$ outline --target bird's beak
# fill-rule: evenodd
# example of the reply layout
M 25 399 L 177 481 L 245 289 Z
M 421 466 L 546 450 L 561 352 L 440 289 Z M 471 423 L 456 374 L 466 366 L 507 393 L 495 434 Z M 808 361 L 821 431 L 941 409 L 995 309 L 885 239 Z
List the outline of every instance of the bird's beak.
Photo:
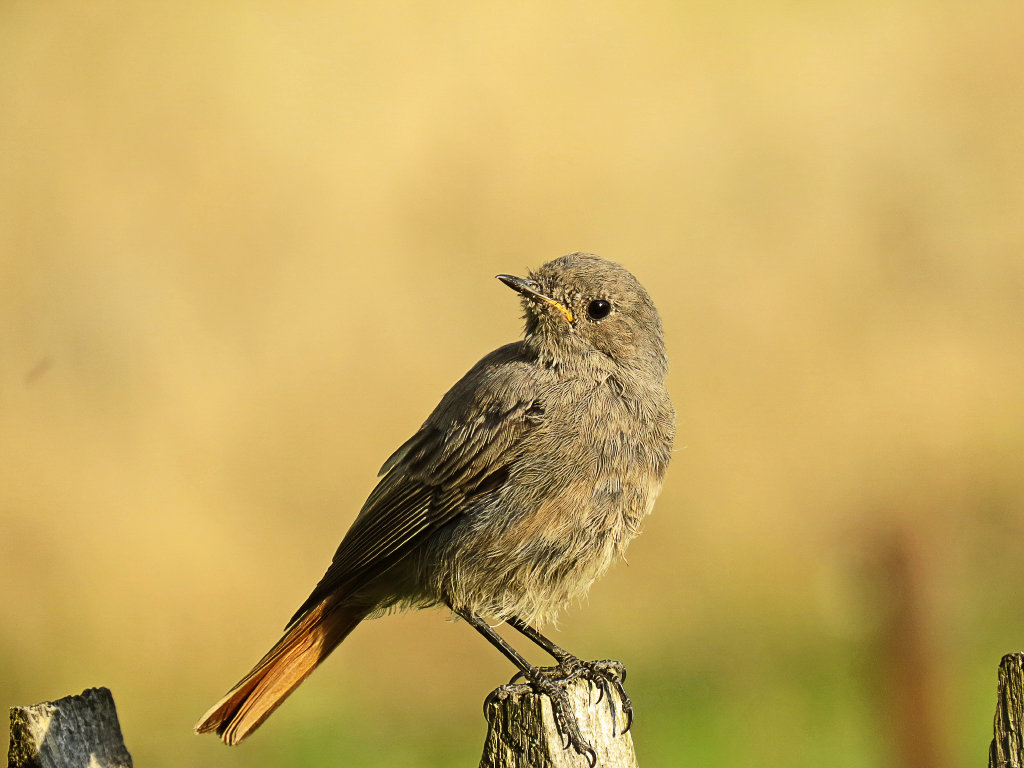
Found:
M 495 276 L 506 285 L 522 295 L 543 301 L 554 307 L 571 323 L 574 319 L 571 311 L 565 306 L 540 292 L 540 286 L 535 280 L 503 274 Z

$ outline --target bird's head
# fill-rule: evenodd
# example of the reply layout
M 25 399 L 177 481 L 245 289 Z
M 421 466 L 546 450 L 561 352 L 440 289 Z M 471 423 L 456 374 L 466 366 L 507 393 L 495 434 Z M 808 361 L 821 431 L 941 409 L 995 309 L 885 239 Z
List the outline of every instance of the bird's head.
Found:
M 548 262 L 525 278 L 499 274 L 497 278 L 521 294 L 525 313 L 527 343 L 535 347 L 540 357 L 547 362 L 564 367 L 578 361 L 582 364 L 605 368 L 612 364 L 618 367 L 654 366 L 664 376 L 665 352 L 661 321 L 649 294 L 630 272 L 617 263 L 590 254 L 574 253 Z

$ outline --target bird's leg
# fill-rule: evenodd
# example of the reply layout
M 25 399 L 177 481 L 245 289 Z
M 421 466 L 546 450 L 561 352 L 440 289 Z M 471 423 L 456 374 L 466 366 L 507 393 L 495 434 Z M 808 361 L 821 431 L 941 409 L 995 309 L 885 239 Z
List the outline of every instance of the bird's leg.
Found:
M 565 690 L 557 681 L 552 679 L 541 669 L 532 665 L 477 615 L 470 612 L 453 609 L 453 611 L 475 629 L 517 667 L 520 671 L 517 676 L 522 675 L 534 690 L 549 697 L 556 727 L 560 736 L 565 739 L 564 748 L 572 746 L 575 751 L 585 757 L 593 768 L 596 764 L 596 753 L 581 733 L 578 722 Z
M 633 718 L 633 710 L 631 701 L 623 686 L 626 676 L 625 666 L 619 661 L 609 660 L 584 661 L 547 638 L 536 629 L 516 617 L 508 620 L 508 624 L 550 654 L 558 663 L 557 667 L 549 669 L 561 678 L 581 676 L 596 683 L 604 693 L 609 685 L 614 688 L 620 699 L 623 713 L 626 717 L 626 725 L 621 733 L 626 733 L 631 726 Z

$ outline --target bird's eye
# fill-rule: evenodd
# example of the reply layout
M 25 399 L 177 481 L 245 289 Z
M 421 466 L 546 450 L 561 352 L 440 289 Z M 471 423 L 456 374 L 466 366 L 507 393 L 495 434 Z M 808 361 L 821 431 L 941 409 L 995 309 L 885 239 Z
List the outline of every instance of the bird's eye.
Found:
M 598 299 L 590 302 L 587 308 L 587 313 L 590 318 L 594 320 L 600 320 L 606 318 L 610 313 L 612 309 L 612 305 L 609 301 L 602 299 Z

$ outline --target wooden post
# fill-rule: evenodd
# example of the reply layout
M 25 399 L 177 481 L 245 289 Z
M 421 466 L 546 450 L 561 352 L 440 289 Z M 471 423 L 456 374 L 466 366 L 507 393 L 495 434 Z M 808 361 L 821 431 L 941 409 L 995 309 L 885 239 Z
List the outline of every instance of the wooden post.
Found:
M 998 671 L 998 682 L 997 705 L 994 721 L 994 737 L 991 743 L 989 753 L 989 768 L 1024 768 L 1024 653 L 1013 653 L 1003 656 Z
M 132 768 L 132 759 L 124 744 L 112 696 L 107 688 L 86 689 L 82 694 L 32 706 L 10 708 L 11 733 L 8 768 Z
M 527 684 L 498 688 L 488 698 L 484 708 L 489 727 L 479 768 L 591 768 L 587 758 L 571 748 L 563 749 L 563 740 L 555 725 L 549 699 L 534 692 Z M 638 768 L 630 733 L 620 734 L 626 723 L 620 702 L 613 689 L 604 693 L 593 683 L 581 678 L 575 678 L 564 683 L 582 733 L 596 752 L 596 768 Z

